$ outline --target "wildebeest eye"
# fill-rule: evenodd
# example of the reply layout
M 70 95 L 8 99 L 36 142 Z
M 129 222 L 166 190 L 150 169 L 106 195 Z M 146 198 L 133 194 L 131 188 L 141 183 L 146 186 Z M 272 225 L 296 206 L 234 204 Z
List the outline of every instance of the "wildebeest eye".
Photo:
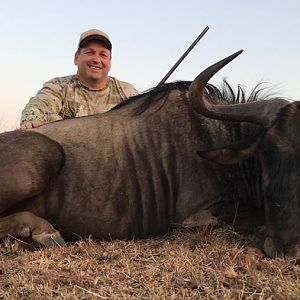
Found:
M 262 158 L 265 163 L 270 164 L 273 160 L 274 154 L 277 150 L 276 151 L 276 146 L 273 142 L 268 139 L 264 139 L 260 145 L 259 148 L 260 151 L 259 151 Z

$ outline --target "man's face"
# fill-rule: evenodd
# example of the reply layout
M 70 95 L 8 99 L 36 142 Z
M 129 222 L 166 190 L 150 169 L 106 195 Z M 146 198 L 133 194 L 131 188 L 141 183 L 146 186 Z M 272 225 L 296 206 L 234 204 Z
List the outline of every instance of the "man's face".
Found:
M 97 88 L 103 88 L 106 86 L 108 79 L 108 74 L 110 70 L 111 66 L 111 55 L 110 51 L 106 48 L 104 44 L 99 41 L 90 41 L 85 44 L 75 55 L 74 62 L 78 69 L 77 75 L 78 75 L 80 81 L 85 85 L 89 87 L 97 86 Z

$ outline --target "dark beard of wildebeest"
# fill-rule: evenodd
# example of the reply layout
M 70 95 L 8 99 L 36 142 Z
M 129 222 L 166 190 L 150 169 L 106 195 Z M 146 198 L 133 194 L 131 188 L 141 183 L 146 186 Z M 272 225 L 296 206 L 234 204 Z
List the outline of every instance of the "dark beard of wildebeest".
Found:
M 259 209 L 264 206 L 266 214 L 267 237 L 264 246 L 265 251 L 272 256 L 278 253 L 285 253 L 295 258 L 300 258 L 299 241 L 300 226 L 299 205 L 299 153 L 300 107 L 298 102 L 291 103 L 280 98 L 258 101 L 261 96 L 258 90 L 254 91 L 247 101 L 240 86 L 236 95 L 228 83 L 222 91 L 207 83 L 211 77 L 241 52 L 237 52 L 206 69 L 192 82 L 182 82 L 170 83 L 129 99 L 107 113 L 50 123 L 33 130 L 7 132 L 0 135 L 0 217 L 0 239 L 9 235 L 25 237 L 31 236 L 33 240 L 45 246 L 64 245 L 64 241 L 89 236 L 99 239 L 143 238 L 165 233 L 175 224 L 208 225 L 216 220 L 212 216 L 219 206 L 235 201 L 248 202 Z

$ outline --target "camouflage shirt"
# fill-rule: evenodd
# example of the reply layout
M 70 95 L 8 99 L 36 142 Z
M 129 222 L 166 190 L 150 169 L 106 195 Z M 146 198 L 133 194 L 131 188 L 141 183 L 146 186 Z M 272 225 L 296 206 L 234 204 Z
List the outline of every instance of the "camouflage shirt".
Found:
M 92 90 L 82 85 L 76 75 L 55 78 L 45 83 L 36 96 L 31 98 L 23 110 L 21 118 L 21 124 L 30 121 L 38 120 L 44 123 L 51 122 L 59 120 L 84 116 L 105 112 L 122 101 L 130 97 L 138 94 L 138 91 L 130 84 L 126 82 L 120 81 L 113 77 L 109 77 L 109 82 L 107 87 L 101 90 Z

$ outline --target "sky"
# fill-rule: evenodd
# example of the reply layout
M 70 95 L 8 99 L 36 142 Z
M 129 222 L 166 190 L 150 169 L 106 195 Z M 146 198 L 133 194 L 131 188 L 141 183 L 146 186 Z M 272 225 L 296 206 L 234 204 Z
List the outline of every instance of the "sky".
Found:
M 106 1 L 49 0 L 39 1 L 31 0 L 23 1 L 11 0 L 2 2 L 0 12 L 0 37 L 1 41 L 0 54 L 1 59 L 0 86 L 1 90 L 0 103 L 0 130 L 10 130 L 18 127 L 22 110 L 30 98 L 35 95 L 45 82 L 55 77 L 76 74 L 73 58 L 77 47 L 79 36 L 83 31 L 96 27 L 110 35 L 113 44 L 111 76 L 131 83 L 141 92 L 157 85 L 160 81 L 206 26 L 210 28 L 203 38 L 179 66 L 167 81 L 182 80 L 192 80 L 208 66 L 239 50 L 244 49 L 242 54 L 212 78 L 210 82 L 219 86 L 225 77 L 232 85 L 241 84 L 249 91 L 261 81 L 270 83 L 279 95 L 295 100 L 300 100 L 300 33 L 300 0 L 253 0 L 249 1 L 233 0 L 222 1 L 182 0 L 164 1 L 160 0 Z

